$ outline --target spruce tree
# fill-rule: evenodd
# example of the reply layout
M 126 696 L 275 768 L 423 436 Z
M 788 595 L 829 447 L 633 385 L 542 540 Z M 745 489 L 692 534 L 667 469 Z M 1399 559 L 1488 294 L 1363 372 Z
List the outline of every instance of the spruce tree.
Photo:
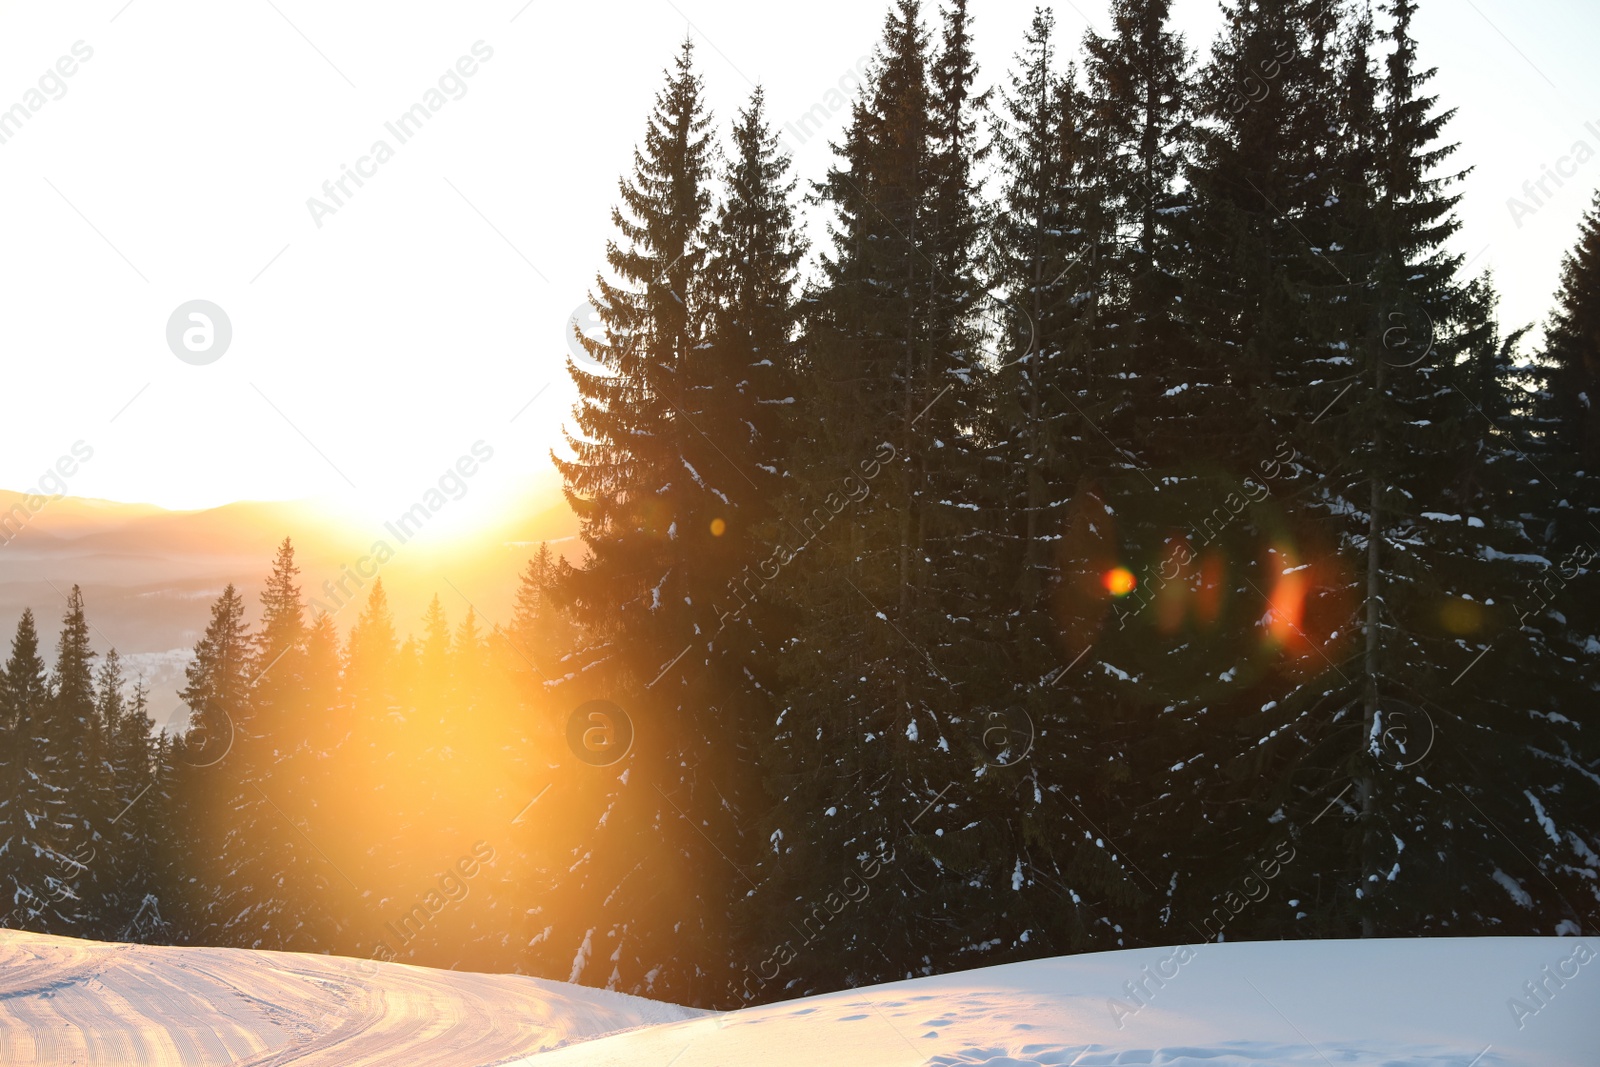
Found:
M 1545 337 L 1545 361 L 1551 368 L 1552 389 L 1549 405 L 1558 420 L 1557 434 L 1566 453 L 1578 457 L 1580 469 L 1592 473 L 1600 469 L 1600 378 L 1600 193 L 1584 217 L 1578 241 L 1563 261 L 1560 288 L 1556 296 L 1557 305 Z
M 324 945 L 335 921 L 324 906 L 330 884 L 339 877 L 308 842 L 301 825 L 314 828 L 333 819 L 323 808 L 321 763 L 324 753 L 311 745 L 305 725 L 314 708 L 305 680 L 307 630 L 293 543 L 286 537 L 279 545 L 261 596 L 262 618 L 254 638 L 250 685 L 250 716 L 246 735 L 238 740 L 231 769 L 246 788 L 241 837 L 254 845 L 249 878 L 263 896 L 256 917 L 259 946 L 283 950 L 310 950 Z
M 1377 135 L 1365 51 L 1341 38 L 1340 6 L 1319 1 L 1267 4 L 1241 0 L 1225 7 L 1226 23 L 1193 85 L 1194 147 L 1176 231 L 1185 239 L 1179 306 L 1170 312 L 1182 331 L 1176 359 L 1155 369 L 1160 389 L 1152 409 L 1160 491 L 1145 498 L 1156 506 L 1119 508 L 1133 582 L 1117 608 L 1119 664 L 1137 683 L 1140 737 L 1129 772 L 1155 797 L 1133 808 L 1137 829 L 1121 838 L 1144 862 L 1146 885 L 1165 896 L 1155 937 L 1216 936 L 1197 924 L 1239 871 L 1281 843 L 1286 812 L 1295 816 L 1325 786 L 1328 679 L 1339 671 L 1315 651 L 1350 629 L 1339 600 L 1310 585 L 1305 559 L 1327 551 L 1312 523 L 1289 521 L 1296 491 L 1310 497 L 1334 466 L 1301 432 L 1315 417 L 1316 384 L 1345 375 L 1370 327 L 1366 324 L 1360 242 L 1343 228 L 1371 179 L 1371 148 Z
M 991 454 L 1006 473 L 993 503 L 995 520 L 974 517 L 975 526 L 1016 546 L 993 563 L 1004 579 L 988 613 L 1001 644 L 995 659 L 1006 667 L 978 721 L 994 763 L 985 774 L 994 811 L 1016 813 L 987 830 L 1007 843 L 1019 921 L 1013 935 L 1044 952 L 1114 944 L 1108 911 L 1130 922 L 1129 904 L 1142 893 L 1132 872 L 1084 836 L 1080 805 L 1089 804 L 1105 820 L 1111 774 L 1097 775 L 1095 797 L 1076 785 L 1093 746 L 1124 753 L 1098 761 L 1104 766 L 1124 766 L 1127 747 L 1091 729 L 1119 699 L 1117 678 L 1098 667 L 1104 646 L 1091 656 L 1111 618 L 1100 575 L 1115 562 L 1110 492 L 1120 501 L 1142 478 L 1126 472 L 1133 441 L 1128 373 L 1106 374 L 1114 303 L 1128 298 L 1115 279 L 1121 247 L 1098 159 L 1109 139 L 1096 131 L 1096 103 L 1077 87 L 1075 69 L 1057 70 L 1055 22 L 1047 10 L 1037 10 L 1001 103 L 994 130 L 1002 187 L 993 236 L 993 277 L 1007 301 L 992 407 Z M 1115 355 L 1132 363 L 1133 349 L 1125 343 Z
M 793 903 L 820 899 L 853 856 L 888 856 L 902 832 L 895 809 L 860 787 L 867 782 L 897 798 L 921 776 L 906 776 L 913 688 L 928 669 L 922 652 L 906 648 L 912 593 L 926 591 L 913 583 L 913 473 L 906 457 L 906 426 L 950 381 L 928 389 L 925 309 L 934 283 L 930 258 L 921 248 L 931 201 L 929 43 L 917 1 L 902 0 L 892 6 L 835 165 L 815 191 L 831 215 L 821 276 L 804 298 L 804 365 L 813 386 L 799 417 L 815 430 L 796 452 L 796 476 L 782 505 L 791 529 L 784 559 L 796 576 L 782 590 L 796 618 L 797 638 L 783 649 L 781 703 L 763 756 L 772 802 L 758 833 L 768 844 L 753 873 L 761 889 L 746 905 L 756 916 L 749 935 L 756 943 L 779 944 L 792 939 Z M 829 974 L 853 984 L 914 959 L 901 924 L 881 914 L 890 896 L 904 907 L 904 887 L 889 884 L 865 899 L 875 906 L 846 928 L 831 928 L 822 915 L 805 926 L 809 937 L 774 988 L 759 982 L 756 995 L 765 1001 L 810 991 Z M 861 930 L 871 928 L 876 949 L 869 958 Z M 919 551 L 914 562 L 923 578 L 927 564 Z
M 450 675 L 451 635 L 447 616 L 437 594 L 431 600 L 423 618 L 424 634 L 420 649 L 420 677 L 422 692 L 434 695 L 435 700 L 446 691 Z
M 259 943 L 260 915 L 269 909 L 265 886 L 257 882 L 261 843 L 248 837 L 262 798 L 242 780 L 240 767 L 251 736 L 251 687 L 256 659 L 245 617 L 244 601 L 231 582 L 212 606 L 210 619 L 186 670 L 187 685 L 178 694 L 190 709 L 190 728 L 174 745 L 180 766 L 178 786 L 195 836 L 194 875 L 186 884 L 182 905 L 187 926 L 202 943 L 252 947 Z
M 1071 410 L 1055 390 L 1074 386 L 1068 379 L 1069 363 L 1083 354 L 1089 317 L 1083 298 L 1093 287 L 1086 275 L 1096 260 L 1085 255 L 1098 212 L 1085 174 L 1089 161 L 1083 121 L 1085 105 L 1070 68 L 1064 73 L 1057 69 L 1058 44 L 1053 13 L 1041 7 L 1036 12 L 994 122 L 993 143 L 999 160 L 1001 207 L 995 214 L 991 274 L 1008 301 L 992 413 L 996 451 L 1009 468 L 1005 484 L 1010 501 L 1008 535 L 1018 540 L 1016 590 L 1024 610 L 1037 611 L 1055 577 L 1050 544 L 1082 467 L 1071 444 Z
M 554 678 L 563 673 L 559 662 L 575 648 L 576 632 L 564 606 L 559 599 L 566 564 L 550 551 L 548 543 L 542 543 L 522 573 L 514 602 L 512 621 L 503 650 L 508 667 L 521 678 L 528 693 L 539 692 Z
M 6 737 L 0 786 L 0 901 L 6 909 L 0 923 L 10 927 L 55 934 L 79 934 L 82 902 L 78 891 L 83 855 L 69 804 L 76 749 L 62 746 L 62 733 L 51 724 L 53 701 L 32 612 L 23 610 L 0 681 Z
M 1102 325 L 1120 331 L 1104 339 L 1108 362 L 1133 381 L 1129 398 L 1141 406 L 1177 407 L 1180 423 L 1196 401 L 1186 389 L 1169 395 L 1169 390 L 1189 381 L 1191 352 L 1180 329 L 1179 300 L 1190 208 L 1179 182 L 1188 159 L 1192 134 L 1190 123 L 1189 56 L 1182 37 L 1171 26 L 1170 0 L 1113 0 L 1110 13 L 1112 34 L 1104 38 L 1091 31 L 1085 35 L 1089 155 L 1093 183 L 1106 197 L 1102 215 L 1084 236 L 1097 244 L 1090 254 L 1107 257 L 1112 278 L 1101 312 Z M 1160 414 L 1141 420 L 1154 436 L 1158 465 L 1180 459 L 1193 441 L 1161 440 Z
M 361 883 L 358 888 L 382 901 L 404 881 L 405 839 L 415 829 L 418 804 L 409 799 L 410 787 L 405 780 L 413 768 L 404 708 L 408 695 L 399 689 L 395 670 L 401 652 L 386 591 L 381 578 L 374 583 L 348 638 L 343 677 L 343 714 L 347 717 L 349 733 L 342 745 L 337 767 L 348 818 L 341 824 L 319 828 L 332 843 L 323 850 L 341 858 L 340 868 L 363 883 L 374 880 L 383 887 L 380 891 Z M 348 809 L 350 783 L 362 783 L 372 799 L 372 807 L 357 814 Z M 342 897 L 350 888 L 341 880 L 336 892 Z
M 363 608 L 349 635 L 344 684 L 355 713 L 362 718 L 381 716 L 392 705 L 395 695 L 391 674 L 398 652 L 398 641 L 382 580 L 380 577 L 374 584 Z
M 489 683 L 488 671 L 490 659 L 490 650 L 475 610 L 469 607 L 455 633 L 453 645 L 450 652 L 450 670 L 453 716 L 470 716 L 475 706 L 486 701 L 487 695 L 484 691 Z
M 703 648 L 694 650 L 686 699 L 711 711 L 704 721 L 720 740 L 714 751 L 698 755 L 674 801 L 686 817 L 714 830 L 715 847 L 726 859 L 717 861 L 729 877 L 717 889 L 724 915 L 716 917 L 718 945 L 729 945 L 728 923 L 744 926 L 749 920 L 736 914 L 749 887 L 740 874 L 760 840 L 748 831 L 764 804 L 756 760 L 758 740 L 773 716 L 774 664 L 783 624 L 768 585 L 787 581 L 776 556 L 781 545 L 794 537 L 780 507 L 792 467 L 796 396 L 803 386 L 796 373 L 795 288 L 804 245 L 798 237 L 792 201 L 795 184 L 768 119 L 764 92 L 758 88 L 735 118 L 722 182 L 726 193 L 708 233 L 706 345 L 697 372 L 694 466 L 705 472 L 716 497 L 706 526 L 691 531 L 698 548 L 695 599 L 710 609 Z
M 162 898 L 171 898 L 165 820 L 170 813 L 167 780 L 170 773 L 164 740 L 158 744 L 152 737 L 153 721 L 148 712 L 148 695 L 141 679 L 136 685 L 130 701 L 123 693 L 125 681 L 119 657 L 113 648 L 103 660 L 97 681 L 99 715 L 107 730 L 112 781 L 109 798 L 111 813 L 106 832 L 108 846 L 105 936 L 110 939 L 161 943 L 169 931 L 161 911 Z
M 125 870 L 133 850 L 125 820 L 124 808 L 149 779 L 148 765 L 144 769 L 141 781 L 140 764 L 148 760 L 148 749 L 140 751 L 134 738 L 125 732 L 124 717 L 128 714 L 123 690 L 125 683 L 119 655 L 113 647 L 106 653 L 95 676 L 95 716 L 97 727 L 105 739 L 106 789 L 101 869 L 103 889 L 100 894 L 101 918 L 97 933 L 110 938 L 125 925 L 133 913 L 127 906 L 128 895 L 135 891 L 128 883 Z
M 693 958 L 719 935 L 732 873 L 704 862 L 705 844 L 697 829 L 716 803 L 714 788 L 697 784 L 699 759 L 688 756 L 716 726 L 694 678 L 707 664 L 706 646 L 716 627 L 715 588 L 704 562 L 714 550 L 713 522 L 727 513 L 727 485 L 740 474 L 726 465 L 710 466 L 700 413 L 704 390 L 721 386 L 707 354 L 704 264 L 714 176 L 703 89 L 687 40 L 657 99 L 631 173 L 620 182 L 621 205 L 612 212 L 618 235 L 606 248 L 613 279 L 598 278 L 595 299 L 606 337 L 583 342 L 603 370 L 593 373 L 571 367 L 580 395 L 571 459 L 556 459 L 590 554 L 584 566 L 569 573 L 564 595 L 592 639 L 572 682 L 562 688 L 574 708 L 591 698 L 614 700 L 630 717 L 639 736 L 626 763 L 600 769 L 582 768 L 605 812 L 573 860 L 568 928 L 553 935 L 573 962 L 570 979 L 656 996 L 698 999 L 706 981 L 702 970 L 669 966 L 674 958 Z M 595 955 L 612 966 L 588 966 Z
M 970 522 L 986 458 L 981 429 L 989 368 L 983 356 L 978 246 L 985 219 L 975 199 L 977 160 L 975 73 L 965 4 L 945 7 L 937 43 L 931 41 L 916 0 L 894 3 L 835 165 L 816 191 L 831 213 L 831 246 L 804 304 L 803 363 L 812 387 L 798 415 L 815 430 L 796 452 L 795 477 L 783 504 L 791 538 L 780 557 L 797 575 L 782 591 L 796 630 L 781 659 L 783 697 L 764 748 L 773 805 L 761 824 L 760 888 L 748 907 L 761 910 L 753 937 L 783 941 L 792 903 L 826 896 L 823 883 L 861 859 L 875 864 L 894 854 L 894 876 L 865 899 L 857 922 L 818 934 L 764 999 L 813 988 L 824 973 L 854 981 L 924 970 L 978 951 L 975 900 L 1013 870 L 1016 856 L 977 818 L 971 795 L 934 805 L 926 821 L 912 822 L 954 779 L 971 780 L 982 727 L 969 712 L 997 671 L 994 634 L 980 624 L 992 552 Z M 972 674 L 970 693 L 950 683 Z
M 70 777 L 56 784 L 66 787 L 60 819 L 66 824 L 66 842 L 58 848 L 80 857 L 70 865 L 75 886 L 72 897 L 61 900 L 61 908 L 72 907 L 75 933 L 86 934 L 103 930 L 109 921 L 103 913 L 103 899 L 109 888 L 101 854 L 110 851 L 103 832 L 112 813 L 108 809 L 111 778 L 108 734 L 97 712 L 90 633 L 80 588 L 75 585 L 70 589 L 50 684 L 50 705 L 44 726 L 51 747 L 66 759 Z

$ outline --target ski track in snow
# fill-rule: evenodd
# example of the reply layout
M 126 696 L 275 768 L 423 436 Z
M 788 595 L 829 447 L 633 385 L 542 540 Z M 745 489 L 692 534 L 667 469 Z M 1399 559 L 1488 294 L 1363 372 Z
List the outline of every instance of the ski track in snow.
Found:
M 205 948 L 168 948 L 102 943 L 0 930 L 0 1064 L 10 1067 L 77 1064 L 86 1067 L 290 1067 L 355 1067 L 375 1064 L 456 1067 L 493 1064 L 605 1034 L 702 1015 L 693 1009 L 527 977 L 446 971 L 312 954 Z

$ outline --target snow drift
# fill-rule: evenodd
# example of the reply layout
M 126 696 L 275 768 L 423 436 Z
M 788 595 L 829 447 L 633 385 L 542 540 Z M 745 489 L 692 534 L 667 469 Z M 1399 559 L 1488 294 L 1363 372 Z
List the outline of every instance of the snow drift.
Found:
M 362 1065 L 664 1065 L 758 1064 L 769 1067 L 833 1064 L 1015 1067 L 1124 1064 L 1225 1067 L 1369 1065 L 1387 1067 L 1591 1067 L 1600 1060 L 1600 965 L 1582 937 L 1232 943 L 1134 950 L 1026 962 L 894 983 L 718 1014 L 529 977 L 462 973 L 305 954 L 104 944 L 0 930 L 0 1063 L 8 1065 Z

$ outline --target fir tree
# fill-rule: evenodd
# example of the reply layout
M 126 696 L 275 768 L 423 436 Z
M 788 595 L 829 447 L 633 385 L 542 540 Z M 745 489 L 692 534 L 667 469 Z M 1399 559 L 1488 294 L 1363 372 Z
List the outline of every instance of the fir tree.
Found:
M 1600 193 L 1584 218 L 1578 242 L 1563 261 L 1560 288 L 1556 296 L 1557 306 L 1546 334 L 1545 360 L 1550 369 L 1552 388 L 1548 404 L 1557 418 L 1557 434 L 1566 453 L 1578 457 L 1580 469 L 1592 472 L 1600 469 L 1600 376 Z
M 70 778 L 57 784 L 70 787 L 61 800 L 66 801 L 60 819 L 71 828 L 65 832 L 69 843 L 57 847 L 78 857 L 71 866 L 75 884 L 73 901 L 75 932 L 88 933 L 103 929 L 108 921 L 102 912 L 102 898 L 107 889 L 101 855 L 110 847 L 102 832 L 112 813 L 107 811 L 111 776 L 108 733 L 97 712 L 92 662 L 96 655 L 90 644 L 90 633 L 80 588 L 75 585 L 70 589 L 51 679 L 50 708 L 44 723 L 52 748 L 68 760 Z
M 1075 70 L 1057 71 L 1055 24 L 1050 12 L 1038 9 L 1002 100 L 994 131 L 1003 182 L 994 232 L 994 277 L 1009 299 L 993 405 L 992 454 L 1007 473 L 993 506 L 1002 521 L 985 524 L 1018 546 L 991 564 L 1009 579 L 987 613 L 1004 645 L 994 659 L 1007 665 L 978 721 L 993 764 L 984 781 L 1004 789 L 987 798 L 994 810 L 1016 812 L 987 831 L 1008 841 L 1009 874 L 1021 872 L 1018 931 L 1028 929 L 1030 944 L 1082 949 L 1109 929 L 1096 920 L 1124 907 L 1139 891 L 1127 889 L 1129 876 L 1078 834 L 1057 832 L 1077 817 L 1067 806 L 1085 803 L 1082 791 L 1063 798 L 1060 787 L 1087 758 L 1085 727 L 1116 701 L 1111 678 L 1084 657 L 1108 622 L 1109 606 L 1099 578 L 1114 562 L 1104 487 L 1127 467 L 1129 450 L 1105 437 L 1107 427 L 1127 443 L 1128 393 L 1095 369 L 1102 366 L 1106 310 L 1119 293 L 1113 281 L 1118 251 L 1108 200 L 1095 174 L 1104 136 L 1095 134 L 1093 104 L 1077 86 Z
M 382 581 L 380 577 L 369 592 L 367 601 L 350 632 L 344 682 L 354 711 L 360 716 L 377 716 L 387 711 L 394 698 L 390 675 L 398 653 L 398 642 Z
M 105 911 L 104 936 L 116 940 L 156 940 L 165 932 L 158 905 L 166 890 L 163 865 L 162 819 L 167 813 L 164 777 L 165 769 L 157 761 L 151 733 L 154 724 L 148 713 L 148 695 L 141 681 L 136 685 L 131 702 L 124 695 L 125 680 L 119 657 L 114 649 L 107 652 L 97 677 L 98 713 L 107 734 L 111 781 L 103 901 Z
M 183 905 L 188 927 L 204 943 L 251 947 L 258 942 L 258 913 L 270 903 L 252 876 L 262 844 L 244 836 L 261 798 L 241 782 L 235 750 L 251 738 L 250 692 L 255 662 L 242 598 L 231 582 L 212 606 L 211 617 L 186 670 L 187 686 L 178 694 L 191 710 L 189 730 L 175 745 L 177 759 L 184 765 L 178 783 L 197 842 L 198 876 L 187 885 Z
M 529 693 L 539 690 L 561 673 L 557 663 L 575 646 L 576 632 L 560 598 L 564 572 L 567 565 L 551 552 L 548 543 L 541 543 L 537 554 L 530 560 L 521 576 L 514 602 L 512 623 L 503 648 L 510 669 L 523 677 Z
M 320 831 L 333 841 L 332 854 L 346 858 L 365 855 L 367 861 L 350 873 L 382 881 L 386 891 L 404 881 L 403 861 L 408 853 L 400 846 L 416 828 L 417 812 L 423 801 L 411 799 L 411 786 L 403 780 L 414 765 L 404 708 L 409 695 L 399 690 L 396 667 L 401 655 L 387 595 L 381 577 L 373 584 L 361 612 L 349 634 L 343 678 L 344 714 L 348 717 L 349 735 L 341 747 L 336 773 L 343 783 L 362 782 L 374 801 L 372 809 L 339 825 L 334 820 Z
M 75 748 L 62 748 L 62 734 L 50 723 L 53 702 L 32 613 L 24 609 L 0 681 L 6 735 L 0 786 L 0 903 L 6 910 L 0 922 L 9 927 L 58 934 L 79 933 L 82 901 L 77 891 L 84 854 L 81 841 L 71 841 L 76 830 L 69 803 Z
M 699 398 L 715 375 L 707 360 L 704 259 L 712 205 L 711 146 L 701 84 L 687 40 L 657 99 L 631 174 L 620 182 L 621 204 L 612 214 L 619 238 L 608 244 L 607 259 L 616 281 L 599 278 L 594 301 L 607 336 L 583 342 L 605 371 L 592 374 L 572 367 L 580 395 L 573 460 L 556 459 L 590 554 L 584 566 L 569 573 L 565 596 L 595 643 L 569 688 L 575 706 L 591 695 L 621 700 L 640 734 L 625 777 L 621 765 L 601 773 L 616 785 L 604 803 L 608 811 L 572 867 L 573 926 L 557 936 L 577 960 L 588 961 L 581 944 L 614 962 L 608 973 L 575 962 L 570 978 L 656 996 L 694 997 L 704 978 L 666 965 L 688 945 L 706 945 L 716 935 L 724 875 L 707 864 L 688 861 L 703 849 L 703 839 L 671 805 L 694 813 L 714 803 L 714 790 L 692 786 L 697 771 L 684 754 L 711 731 L 710 711 L 692 686 L 689 672 L 704 668 L 716 619 L 713 587 L 702 577 L 714 520 L 726 514 L 726 484 L 740 475 L 732 469 L 708 467 Z M 677 928 L 663 910 L 670 895 Z M 642 856 L 654 857 L 651 871 L 643 871 Z
M 790 902 L 826 895 L 820 881 L 853 858 L 896 859 L 893 883 L 868 896 L 856 924 L 828 930 L 826 946 L 811 947 L 786 971 L 783 990 L 808 990 L 824 972 L 855 981 L 954 958 L 974 942 L 961 901 L 992 885 L 999 864 L 981 822 L 958 817 L 946 803 L 908 832 L 911 820 L 955 778 L 970 778 L 979 735 L 964 706 L 980 698 L 954 690 L 947 671 L 985 675 L 995 669 L 992 636 L 976 624 L 989 548 L 972 537 L 973 485 L 982 472 L 984 449 L 975 435 L 985 396 L 977 274 L 983 214 L 974 200 L 977 158 L 975 76 L 965 4 L 945 8 L 938 45 L 931 43 L 916 0 L 903 0 L 891 7 L 868 82 L 855 104 L 838 163 L 817 190 L 831 210 L 831 248 L 822 259 L 822 277 L 806 299 L 803 348 L 813 392 L 800 416 L 818 429 L 797 453 L 797 475 L 784 503 L 792 538 L 780 559 L 798 573 L 784 593 L 800 632 L 784 649 L 782 701 L 765 749 L 773 808 L 762 824 L 761 890 L 747 905 L 761 909 L 756 937 L 782 941 Z M 930 920 L 945 934 L 929 944 Z

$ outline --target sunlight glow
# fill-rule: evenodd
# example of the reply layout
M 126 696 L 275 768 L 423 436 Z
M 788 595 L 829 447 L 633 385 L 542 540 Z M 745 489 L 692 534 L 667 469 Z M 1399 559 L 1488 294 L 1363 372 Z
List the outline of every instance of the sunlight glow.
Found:
M 1137 580 L 1131 571 L 1125 567 L 1119 566 L 1105 572 L 1102 576 L 1102 583 L 1106 590 L 1114 596 L 1121 597 L 1131 593 L 1136 586 Z
M 1277 562 L 1279 573 L 1269 597 L 1269 608 L 1266 619 L 1268 626 L 1268 641 L 1280 648 L 1305 645 L 1302 626 L 1305 613 L 1309 565 L 1301 565 L 1294 562 L 1295 554 L 1285 548 L 1277 548 L 1270 554 Z

